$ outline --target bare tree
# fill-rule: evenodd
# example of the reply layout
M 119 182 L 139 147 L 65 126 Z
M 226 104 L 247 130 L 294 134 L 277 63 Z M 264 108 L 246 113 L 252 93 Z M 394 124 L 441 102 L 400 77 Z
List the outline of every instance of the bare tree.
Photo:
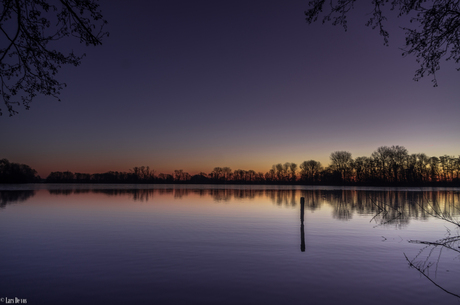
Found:
M 357 182 L 358 181 L 363 181 L 369 178 L 369 174 L 367 171 L 368 166 L 367 166 L 369 162 L 369 158 L 365 157 L 359 157 L 355 159 L 354 164 L 354 169 Z
M 351 153 L 346 151 L 337 151 L 332 153 L 331 152 L 330 158 L 332 163 L 331 166 L 332 168 L 340 173 L 343 180 L 347 180 L 350 178 L 351 172 L 351 168 L 352 170 L 351 164 L 353 161 Z
M 433 85 L 437 87 L 436 71 L 440 69 L 440 59 L 453 60 L 457 65 L 460 61 L 460 1 L 442 0 L 410 0 L 374 0 L 372 9 L 366 25 L 378 30 L 384 41 L 385 46 L 389 41 L 389 35 L 384 25 L 387 20 L 387 15 L 394 14 L 398 17 L 403 17 L 407 18 L 411 27 L 402 27 L 406 35 L 406 43 L 403 56 L 414 55 L 420 67 L 415 73 L 414 80 L 418 80 L 426 75 L 433 75 Z M 356 0 L 311 0 L 309 4 L 309 9 L 305 12 L 307 22 L 311 23 L 317 20 L 319 16 L 323 14 L 322 23 L 331 21 L 333 25 L 342 25 L 347 31 L 347 15 L 355 6 Z
M 296 163 L 290 163 L 289 166 L 289 172 L 290 180 L 291 182 L 295 182 L 297 179 L 297 175 L 296 177 L 297 171 L 297 167 L 298 167 Z
M 308 182 L 315 182 L 320 179 L 319 178 L 319 174 L 323 169 L 321 163 L 317 161 L 313 160 L 308 160 L 310 161 L 304 161 L 300 166 L 300 170 L 301 179 Z
M 232 174 L 232 170 L 228 167 L 224 167 L 222 168 L 223 176 L 225 181 L 229 181 L 231 178 Z
M 223 171 L 221 167 L 215 167 L 212 172 L 211 175 L 212 178 L 217 181 L 222 177 L 223 173 Z
M 426 182 L 428 179 L 428 172 L 427 167 L 429 158 L 423 153 L 419 153 L 421 154 L 416 154 L 417 157 L 416 162 L 416 172 L 417 180 L 422 182 Z
M 10 116 L 18 113 L 16 106 L 21 104 L 28 110 L 35 95 L 42 94 L 57 97 L 66 84 L 54 79 L 62 65 L 69 64 L 76 66 L 80 64 L 84 55 L 77 55 L 70 51 L 67 55 L 61 51 L 53 49 L 49 43 L 70 37 L 74 37 L 82 43 L 95 46 L 100 45 L 103 37 L 108 36 L 108 32 L 103 32 L 103 27 L 108 22 L 104 20 L 96 0 L 61 0 L 57 1 L 39 0 L 3 0 L 0 6 L 0 94 Z
M 405 147 L 397 145 L 395 147 L 394 144 L 391 148 L 392 152 L 392 165 L 393 177 L 393 181 L 396 182 L 404 180 L 405 172 L 404 167 L 405 169 L 405 163 L 407 159 L 408 153 L 407 149 Z
M 254 180 L 256 176 L 256 172 L 253 170 L 249 170 L 245 173 L 247 174 L 247 181 L 251 181 L 250 182 L 254 181 Z
M 429 167 L 430 167 L 429 171 L 430 179 L 432 182 L 438 181 L 439 173 L 439 158 L 437 157 L 430 157 L 428 163 L 429 161 Z
M 277 179 L 279 181 L 283 181 L 284 179 L 284 172 L 283 165 L 280 163 L 277 164 L 273 166 L 275 170 Z
M 390 166 L 393 152 L 392 152 L 391 148 L 390 148 L 386 146 L 382 146 L 376 149 L 376 151 L 372 153 L 372 157 L 374 158 L 376 167 L 377 167 L 377 172 L 379 173 L 380 179 L 384 182 L 385 182 L 389 181 L 390 177 Z
M 174 170 L 174 180 L 177 181 L 181 181 L 185 179 L 183 179 L 184 177 L 184 173 L 182 169 L 178 170 Z

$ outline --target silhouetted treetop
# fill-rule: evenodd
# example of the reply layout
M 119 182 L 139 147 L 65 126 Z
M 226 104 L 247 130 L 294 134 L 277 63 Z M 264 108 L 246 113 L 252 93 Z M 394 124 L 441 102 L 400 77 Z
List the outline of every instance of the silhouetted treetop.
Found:
M 48 44 L 67 37 L 73 37 L 88 45 L 100 45 L 103 37 L 108 36 L 108 32 L 103 32 L 103 27 L 108 22 L 104 20 L 96 0 L 62 0 L 58 1 L 40 0 L 2 0 L 0 8 L 0 76 L 1 83 L 0 92 L 1 96 L 10 116 L 17 113 L 17 106 L 21 104 L 28 110 L 29 105 L 37 94 L 49 95 L 57 98 L 61 89 L 67 85 L 56 80 L 55 76 L 63 64 L 79 65 L 84 55 L 76 55 L 72 51 L 65 55 L 61 50 L 56 50 Z
M 6 159 L 0 159 L 0 183 L 26 183 L 37 182 L 40 178 L 36 176 L 37 172 L 28 165 L 10 162 Z
M 407 17 L 412 27 L 404 27 L 406 39 L 403 56 L 411 54 L 415 55 L 420 67 L 415 73 L 414 80 L 418 80 L 425 75 L 432 75 L 434 86 L 437 86 L 436 71 L 440 69 L 440 59 L 453 60 L 457 65 L 460 61 L 460 1 L 440 0 L 432 1 L 422 0 L 372 0 L 373 7 L 369 14 L 366 25 L 379 30 L 380 35 L 383 36 L 384 44 L 388 46 L 389 36 L 384 24 L 387 20 L 387 15 L 394 13 L 398 17 Z M 309 9 L 305 12 L 307 23 L 313 23 L 321 14 L 323 23 L 331 21 L 333 25 L 341 25 L 347 31 L 347 17 L 350 11 L 355 8 L 355 0 L 332 0 L 327 2 L 323 0 L 311 0 L 309 4 Z

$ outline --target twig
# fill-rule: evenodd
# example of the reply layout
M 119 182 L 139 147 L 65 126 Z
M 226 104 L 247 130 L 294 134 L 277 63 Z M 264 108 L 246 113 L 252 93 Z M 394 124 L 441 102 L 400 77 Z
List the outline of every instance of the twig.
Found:
M 460 295 L 458 295 L 447 290 L 442 287 L 434 281 L 428 276 L 418 267 L 413 264 L 408 258 L 404 252 L 404 255 L 406 259 L 409 264 L 409 266 L 415 268 L 421 274 L 425 277 L 436 286 L 445 292 L 454 296 L 458 298 L 460 298 Z

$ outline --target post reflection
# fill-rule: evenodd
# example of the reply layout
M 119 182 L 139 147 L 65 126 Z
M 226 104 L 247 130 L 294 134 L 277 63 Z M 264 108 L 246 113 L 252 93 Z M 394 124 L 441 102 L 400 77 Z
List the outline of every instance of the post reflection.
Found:
M 300 212 L 301 218 L 300 216 L 301 222 L 301 226 L 300 230 L 301 234 L 301 252 L 305 252 L 305 241 L 304 222 L 304 214 L 305 198 L 303 197 L 301 197 L 300 204 Z

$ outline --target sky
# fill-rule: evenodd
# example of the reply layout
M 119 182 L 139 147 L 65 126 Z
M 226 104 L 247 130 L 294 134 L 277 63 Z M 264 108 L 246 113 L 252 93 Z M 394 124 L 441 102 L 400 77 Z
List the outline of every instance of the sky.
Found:
M 328 166 L 331 152 L 344 150 L 352 153 L 352 157 L 369 156 L 380 146 L 402 145 L 411 153 L 424 153 L 429 156 L 460 155 L 460 73 L 453 62 L 442 62 L 437 78 L 439 86 L 433 87 L 429 76 L 417 82 L 412 79 L 418 66 L 413 56 L 403 57 L 404 33 L 399 27 L 408 23 L 391 15 L 386 26 L 390 34 L 390 45 L 385 47 L 378 31 L 365 26 L 371 7 L 358 7 L 350 14 L 347 33 L 341 27 L 319 22 L 309 25 L 305 21 L 306 0 L 272 1 L 138 1 L 104 0 L 99 3 L 110 34 L 99 47 L 86 47 L 70 40 L 60 41 L 56 46 L 61 50 L 87 54 L 79 67 L 66 66 L 57 74 L 57 79 L 68 84 L 60 94 L 61 103 L 52 97 L 36 96 L 29 111 L 19 107 L 19 114 L 9 118 L 4 108 L 0 123 L 0 158 L 29 165 L 45 178 L 51 171 L 98 173 L 109 171 L 127 171 L 136 166 L 148 166 L 158 172 L 171 173 L 177 168 L 193 174 L 212 171 L 217 166 L 267 172 L 273 164 L 289 162 L 299 163 L 314 159 Z

